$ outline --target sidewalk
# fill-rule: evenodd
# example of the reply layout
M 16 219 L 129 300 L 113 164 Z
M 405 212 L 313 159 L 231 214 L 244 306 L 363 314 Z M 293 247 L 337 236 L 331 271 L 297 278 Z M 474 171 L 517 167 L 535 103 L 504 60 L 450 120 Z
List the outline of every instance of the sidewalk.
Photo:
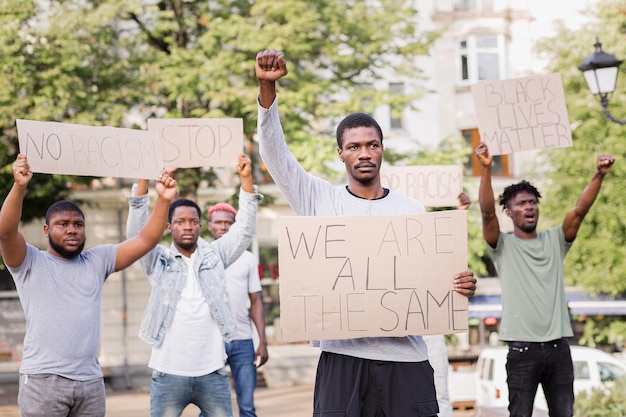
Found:
M 312 417 L 313 384 L 305 384 L 281 388 L 258 388 L 255 393 L 255 403 L 258 417 Z M 149 393 L 138 391 L 112 391 L 107 396 L 107 417 L 149 417 Z M 19 417 L 19 413 L 16 405 L 0 406 L 0 417 Z M 200 409 L 190 404 L 183 412 L 182 417 L 198 417 Z M 454 417 L 471 417 L 475 414 L 475 410 L 454 410 Z M 239 417 L 235 403 L 233 407 L 235 417 Z
M 258 388 L 255 393 L 255 403 L 258 417 L 312 417 L 312 407 L 313 385 L 308 384 L 282 388 Z M 107 394 L 107 417 L 149 417 L 149 393 L 138 391 L 113 391 Z M 19 412 L 16 405 L 0 406 L 0 417 L 19 417 Z M 199 409 L 193 405 L 188 405 L 181 417 L 198 417 Z M 236 407 L 234 403 L 234 415 L 238 416 Z

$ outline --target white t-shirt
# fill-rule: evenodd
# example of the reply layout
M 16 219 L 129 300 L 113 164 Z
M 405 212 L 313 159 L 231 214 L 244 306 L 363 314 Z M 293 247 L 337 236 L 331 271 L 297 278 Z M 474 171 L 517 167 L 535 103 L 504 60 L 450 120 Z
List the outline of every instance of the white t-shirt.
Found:
M 204 297 L 199 284 L 197 274 L 193 267 L 194 252 L 191 258 L 182 257 L 187 264 L 188 274 L 187 281 L 181 293 L 181 297 L 176 307 L 172 322 L 164 336 L 162 344 L 157 347 L 153 347 L 149 367 L 155 370 L 169 374 L 192 377 L 207 375 L 223 367 L 227 358 L 222 335 L 217 324 L 211 315 L 209 306 Z
M 249 311 L 250 304 L 249 299 L 249 293 L 261 292 L 261 287 L 258 269 L 258 264 L 254 255 L 249 251 L 245 251 L 237 260 L 226 269 L 226 279 L 232 313 L 234 317 L 236 325 L 236 332 L 233 340 L 247 340 L 253 338 L 251 321 Z

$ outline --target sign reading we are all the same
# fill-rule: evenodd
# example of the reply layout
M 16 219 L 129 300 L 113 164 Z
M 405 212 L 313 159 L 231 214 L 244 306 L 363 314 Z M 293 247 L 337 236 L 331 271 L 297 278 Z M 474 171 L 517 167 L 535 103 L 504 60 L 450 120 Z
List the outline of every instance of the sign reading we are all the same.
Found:
M 468 330 L 468 298 L 454 291 L 453 280 L 454 275 L 467 269 L 467 215 L 465 211 L 451 210 L 410 215 L 351 217 L 282 216 L 279 220 L 279 246 L 281 326 L 286 341 L 341 339 L 365 337 L 456 333 Z

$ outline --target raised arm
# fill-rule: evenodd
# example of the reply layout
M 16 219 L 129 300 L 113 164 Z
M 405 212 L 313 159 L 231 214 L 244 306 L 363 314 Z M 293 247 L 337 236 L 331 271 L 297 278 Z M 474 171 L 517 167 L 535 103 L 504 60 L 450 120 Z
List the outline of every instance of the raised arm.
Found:
M 500 231 L 499 222 L 495 210 L 495 201 L 491 179 L 491 169 L 493 156 L 489 154 L 487 145 L 482 140 L 474 150 L 481 164 L 481 176 L 479 190 L 479 204 L 482 215 L 482 224 L 484 240 L 494 249 L 496 246 Z
M 608 155 L 599 155 L 597 159 L 597 170 L 592 177 L 589 183 L 581 193 L 575 205 L 566 215 L 563 224 L 564 237 L 567 242 L 571 242 L 575 239 L 581 224 L 589 210 L 594 203 L 599 192 L 605 175 L 609 173 L 615 161 L 615 157 Z
M 264 108 L 269 109 L 276 96 L 276 81 L 288 73 L 283 53 L 272 50 L 265 50 L 258 53 L 256 59 L 255 71 L 259 84 L 260 91 L 259 94 L 259 104 Z
M 22 214 L 23 202 L 26 192 L 27 186 L 33 175 L 30 169 L 26 156 L 22 154 L 18 154 L 17 158 L 12 167 L 14 183 L 9 193 L 4 201 L 0 210 L 0 249 L 4 262 L 7 266 L 16 267 L 22 264 L 25 258 L 27 249 L 25 239 L 18 229 Z
M 163 171 L 155 184 L 158 196 L 152 213 L 145 224 L 136 236 L 128 239 L 118 245 L 116 260 L 116 271 L 126 268 L 146 254 L 158 244 L 162 236 L 167 220 L 169 205 L 177 196 L 177 182 L 164 171 Z

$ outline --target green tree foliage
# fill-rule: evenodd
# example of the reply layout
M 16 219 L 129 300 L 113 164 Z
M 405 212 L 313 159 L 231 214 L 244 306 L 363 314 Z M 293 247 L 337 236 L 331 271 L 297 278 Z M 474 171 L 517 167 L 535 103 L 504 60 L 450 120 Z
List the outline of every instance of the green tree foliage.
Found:
M 290 73 L 284 80 L 280 96 L 284 129 L 292 150 L 308 170 L 331 176 L 333 169 L 325 163 L 336 156 L 331 137 L 336 120 L 351 111 L 370 111 L 380 104 L 389 103 L 396 112 L 422 93 L 417 88 L 399 96 L 376 88 L 376 82 L 392 68 L 396 75 L 420 76 L 415 57 L 427 52 L 436 34 L 421 31 L 412 1 L 380 0 L 376 2 L 359 2 L 332 0 L 289 0 L 278 2 L 269 0 L 199 1 L 173 0 L 59 0 L 48 2 L 29 0 L 1 0 L 2 9 L 0 35 L 2 41 L 0 93 L 0 133 L 3 145 L 9 148 L 3 154 L 5 165 L 15 157 L 15 118 L 120 126 L 130 109 L 138 116 L 131 120 L 135 127 L 143 128 L 148 117 L 242 117 L 247 138 L 252 139 L 255 130 L 257 82 L 254 76 L 254 59 L 258 51 L 269 48 L 285 51 Z M 192 194 L 203 180 L 213 180 L 210 170 L 185 170 L 178 174 L 183 186 L 182 194 Z M 328 120 L 323 124 L 313 123 L 320 120 Z M 62 187 L 54 192 L 62 194 Z
M 246 132 L 251 138 L 255 130 L 257 83 L 254 73 L 255 54 L 264 49 L 276 49 L 285 52 L 290 73 L 282 82 L 285 88 L 279 92 L 285 133 L 292 150 L 305 168 L 321 175 L 332 176 L 333 171 L 325 162 L 336 158 L 332 138 L 335 121 L 347 113 L 357 111 L 371 111 L 378 105 L 389 102 L 395 108 L 401 108 L 418 95 L 419 91 L 391 96 L 388 92 L 364 87 L 371 86 L 393 67 L 398 75 L 419 74 L 414 57 L 426 53 L 435 35 L 420 32 L 416 13 L 411 1 L 382 0 L 366 6 L 366 2 L 349 2 L 336 0 L 238 1 L 195 2 L 181 1 L 159 1 L 151 5 L 144 2 L 123 0 L 116 3 L 123 27 L 136 28 L 142 36 L 135 37 L 139 49 L 149 48 L 151 59 L 144 83 L 150 87 L 145 96 L 147 117 L 153 116 L 149 110 L 167 109 L 161 117 L 243 117 Z M 327 120 L 329 124 L 317 125 L 314 121 Z
M 624 395 L 626 388 L 626 379 L 622 378 L 617 380 L 608 388 L 596 388 L 589 392 L 583 392 L 576 395 L 576 400 L 574 404 L 574 417 L 607 417 L 622 416 L 626 415 L 626 398 Z
M 123 57 L 123 46 L 109 16 L 101 10 L 87 12 L 83 10 L 54 4 L 48 10 L 40 9 L 38 1 L 2 0 L 0 15 L 0 42 L 2 50 L 0 54 L 0 167 L 0 191 L 5 196 L 13 182 L 11 167 L 18 151 L 17 132 L 15 126 L 15 119 L 26 119 L 86 124 L 118 126 L 129 107 L 141 99 L 136 87 L 139 71 L 132 57 Z M 87 178 L 74 178 L 66 176 L 35 174 L 25 199 L 23 217 L 26 221 L 43 215 L 47 206 L 54 201 L 64 198 L 69 194 L 68 182 L 90 180 Z
M 626 1 L 601 0 L 597 3 L 595 20 L 581 30 L 571 31 L 561 25 L 554 38 L 546 39 L 538 45 L 538 50 L 549 63 L 550 71 L 560 73 L 563 80 L 570 122 L 573 130 L 573 147 L 545 152 L 541 160 L 543 165 L 552 166 L 541 206 L 543 215 L 553 224 L 560 223 L 568 210 L 575 205 L 576 199 L 595 171 L 596 155 L 603 153 L 612 154 L 617 159 L 612 171 L 605 179 L 600 194 L 581 227 L 576 240 L 566 259 L 566 281 L 572 285 L 579 285 L 592 294 L 603 293 L 615 296 L 626 295 L 626 219 L 623 214 L 626 203 L 626 126 L 609 121 L 603 113 L 597 97 L 592 96 L 578 67 L 593 50 L 593 45 L 597 37 L 602 43 L 603 49 L 619 58 L 626 58 Z M 590 317 L 586 322 L 584 342 L 590 344 L 611 342 L 616 338 L 626 336 L 621 318 L 612 317 L 599 320 Z M 624 88 L 626 75 L 621 69 L 615 94 L 610 98 L 610 112 L 618 118 L 626 118 L 626 92 Z

